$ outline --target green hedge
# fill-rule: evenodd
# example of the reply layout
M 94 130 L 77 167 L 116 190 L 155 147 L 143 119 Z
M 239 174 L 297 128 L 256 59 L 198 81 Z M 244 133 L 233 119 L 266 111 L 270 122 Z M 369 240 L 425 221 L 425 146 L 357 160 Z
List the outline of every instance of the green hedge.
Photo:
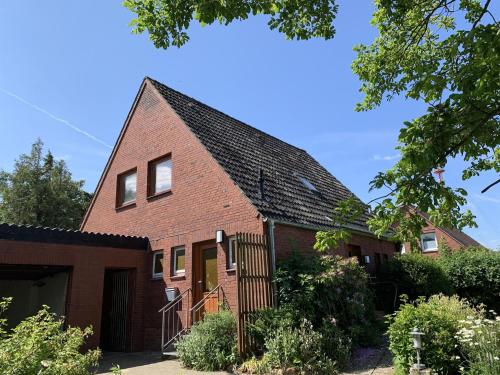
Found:
M 458 295 L 477 305 L 483 303 L 490 309 L 500 312 L 500 253 L 482 248 L 469 248 L 458 251 L 442 251 L 438 261 Z
M 428 297 L 432 295 L 441 293 L 447 295 L 453 294 L 454 289 L 443 268 L 435 259 L 423 255 L 419 253 L 408 253 L 410 254 L 397 255 L 383 266 L 379 277 L 383 280 L 392 281 L 398 285 L 398 293 L 407 295 L 412 301 L 421 296 Z

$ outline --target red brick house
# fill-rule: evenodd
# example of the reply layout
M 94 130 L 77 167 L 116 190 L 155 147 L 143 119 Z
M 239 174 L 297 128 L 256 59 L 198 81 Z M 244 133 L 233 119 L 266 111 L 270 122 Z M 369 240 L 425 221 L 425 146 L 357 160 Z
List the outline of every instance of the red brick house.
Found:
M 422 230 L 418 251 L 421 251 L 423 255 L 434 257 L 438 256 L 438 244 L 445 243 L 454 251 L 467 247 L 473 246 L 478 247 L 482 247 L 482 245 L 471 237 L 458 229 L 438 227 L 431 222 L 428 215 L 424 213 L 418 213 L 426 220 L 426 225 Z M 413 251 L 410 242 L 402 244 L 401 249 L 401 253 Z
M 186 311 L 195 304 L 209 297 L 211 290 L 220 285 L 230 309 L 235 310 L 238 302 L 234 249 L 236 232 L 243 232 L 267 237 L 270 251 L 270 269 L 274 269 L 276 260 L 285 257 L 293 251 L 312 252 L 316 230 L 333 228 L 329 215 L 338 202 L 353 194 L 306 152 L 258 130 L 149 78 L 145 77 L 96 189 L 94 197 L 77 236 L 100 236 L 93 233 L 115 233 L 125 242 L 129 239 L 140 249 L 101 249 L 97 241 L 88 254 L 75 248 L 72 252 L 100 264 L 95 270 L 87 266 L 87 277 L 97 280 L 91 291 L 85 291 L 96 310 L 92 316 L 76 323 L 93 323 L 97 336 L 111 328 L 103 316 L 100 321 L 96 316 L 105 312 L 107 300 L 113 288 L 106 294 L 104 270 L 111 266 L 107 261 L 110 257 L 117 257 L 117 268 L 129 270 L 129 298 L 126 305 L 135 320 L 126 327 L 127 350 L 158 349 L 162 336 L 162 316 L 158 312 L 171 298 L 190 291 L 193 295 L 179 310 Z M 371 273 L 395 252 L 397 244 L 377 238 L 367 229 L 368 210 L 364 217 L 348 226 L 353 235 L 350 243 L 334 251 L 344 256 L 356 256 Z M 43 251 L 54 245 L 54 250 L 43 259 L 36 259 L 37 264 L 69 263 L 58 259 L 59 244 L 44 245 Z M 32 242 L 17 240 L 18 244 L 6 242 L 0 230 L 0 258 L 9 246 L 30 248 Z M 10 264 L 31 263 L 33 250 L 26 250 L 28 255 L 7 260 Z M 65 311 L 71 318 L 73 311 L 73 294 L 68 294 L 70 300 Z M 134 265 L 126 262 L 141 253 Z M 176 324 L 187 325 L 182 317 Z

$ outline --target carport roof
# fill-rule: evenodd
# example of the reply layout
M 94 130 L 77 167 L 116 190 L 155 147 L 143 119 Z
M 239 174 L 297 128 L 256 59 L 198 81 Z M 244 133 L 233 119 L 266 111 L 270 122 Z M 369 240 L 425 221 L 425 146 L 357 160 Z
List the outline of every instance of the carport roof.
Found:
M 114 234 L 99 233 L 52 228 L 40 227 L 35 226 L 0 223 L 0 240 L 8 240 L 34 242 L 91 246 L 131 249 L 146 250 L 148 246 L 148 237 L 143 237 L 129 236 Z

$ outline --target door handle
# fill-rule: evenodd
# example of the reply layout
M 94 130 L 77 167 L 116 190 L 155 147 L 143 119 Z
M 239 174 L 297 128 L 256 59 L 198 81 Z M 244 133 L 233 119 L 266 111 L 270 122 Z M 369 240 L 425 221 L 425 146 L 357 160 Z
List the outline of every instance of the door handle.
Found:
M 201 280 L 199 280 L 198 283 L 200 290 L 201 291 L 203 291 L 203 281 Z

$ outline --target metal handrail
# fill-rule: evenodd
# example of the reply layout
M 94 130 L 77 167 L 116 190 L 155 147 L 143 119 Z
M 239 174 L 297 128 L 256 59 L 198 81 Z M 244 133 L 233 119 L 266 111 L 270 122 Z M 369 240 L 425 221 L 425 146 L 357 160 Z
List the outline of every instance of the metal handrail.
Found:
M 159 310 L 158 312 L 161 312 L 167 309 L 177 301 L 177 300 L 182 298 L 185 294 L 190 292 L 191 290 L 191 288 L 186 289 L 186 290 L 176 297 L 166 305 Z
M 220 295 L 221 291 L 225 300 L 225 297 L 221 284 L 218 284 L 217 286 L 210 291 L 197 303 L 190 309 L 191 316 L 192 322 L 191 320 L 191 324 L 194 324 L 196 320 L 196 315 L 201 308 L 209 297 L 217 293 L 217 297 L 218 303 L 220 300 Z
M 185 332 L 186 332 L 189 327 L 189 315 L 190 311 L 187 307 L 189 304 L 189 297 L 191 292 L 191 288 L 188 288 L 169 303 L 159 310 L 162 314 L 162 344 L 161 348 L 163 353 L 165 349 Z M 180 303 L 187 297 L 188 301 L 185 310 L 186 315 L 185 318 L 185 325 L 183 326 L 177 313 L 179 311 L 173 308 L 180 306 Z

